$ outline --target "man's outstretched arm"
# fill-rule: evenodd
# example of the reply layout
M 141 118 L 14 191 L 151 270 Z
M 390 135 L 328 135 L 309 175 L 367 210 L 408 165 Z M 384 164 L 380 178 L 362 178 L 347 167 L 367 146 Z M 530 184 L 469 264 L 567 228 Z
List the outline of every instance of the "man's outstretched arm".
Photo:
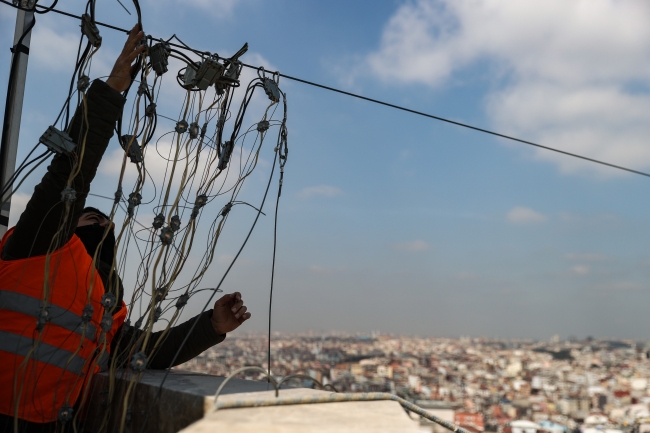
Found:
M 86 198 L 100 162 L 112 136 L 115 124 L 126 101 L 119 93 L 127 88 L 130 82 L 131 64 L 145 47 L 137 47 L 137 43 L 145 35 L 135 27 L 130 34 L 123 51 L 118 58 L 111 74 L 106 83 L 96 79 L 86 93 L 87 109 L 87 126 L 85 120 L 83 103 L 78 107 L 68 130 L 69 135 L 77 145 L 77 153 L 84 136 L 87 132 L 83 158 L 79 173 L 70 185 L 76 190 L 76 198 L 71 207 L 71 215 L 54 249 L 59 248 L 70 240 L 85 204 Z M 46 254 L 54 236 L 61 226 L 65 209 L 61 196 L 73 167 L 72 157 L 64 155 L 55 155 L 42 180 L 35 188 L 34 192 L 2 252 L 2 259 L 13 260 Z

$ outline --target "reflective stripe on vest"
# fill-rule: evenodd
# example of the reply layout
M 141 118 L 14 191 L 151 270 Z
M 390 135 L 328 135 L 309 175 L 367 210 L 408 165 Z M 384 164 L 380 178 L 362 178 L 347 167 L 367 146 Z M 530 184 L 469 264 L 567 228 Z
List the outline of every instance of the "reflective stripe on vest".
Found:
M 79 334 L 92 341 L 95 341 L 96 327 L 91 323 L 83 324 L 82 318 L 76 314 L 57 305 L 48 304 L 49 314 L 49 323 Z M 42 299 L 35 298 L 22 293 L 0 290 L 0 309 L 21 313 L 38 319 L 42 306 Z
M 30 359 L 57 367 L 71 372 L 78 375 L 82 375 L 85 360 L 72 352 L 50 345 L 41 341 L 32 353 Z M 28 337 L 16 335 L 16 334 L 0 331 L 0 350 L 10 353 L 25 357 L 30 353 L 36 341 Z

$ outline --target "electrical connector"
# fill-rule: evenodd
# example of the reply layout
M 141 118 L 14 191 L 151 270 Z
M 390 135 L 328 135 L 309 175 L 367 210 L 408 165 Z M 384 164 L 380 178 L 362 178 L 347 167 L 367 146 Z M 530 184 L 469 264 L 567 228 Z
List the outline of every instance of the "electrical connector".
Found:
M 142 198 L 141 194 L 137 193 L 132 193 L 129 195 L 127 211 L 129 216 L 131 217 L 133 216 L 135 207 L 141 204 L 141 200 Z
M 89 323 L 93 316 L 94 312 L 94 307 L 89 303 L 83 308 L 81 319 L 82 317 L 82 323 L 86 324 Z
M 204 124 L 201 129 L 200 136 L 203 139 L 205 136 L 207 132 L 208 122 L 204 123 Z
M 148 360 L 147 355 L 143 352 L 141 351 L 133 355 L 130 365 L 133 370 L 138 373 L 143 372 L 146 368 Z
M 195 86 L 196 82 L 195 78 L 196 80 L 197 71 L 192 65 L 188 65 L 185 70 L 184 74 L 183 75 L 183 82 L 182 87 L 186 89 L 191 89 Z
M 151 118 L 156 115 L 156 110 L 157 106 L 156 103 L 151 102 L 145 109 L 145 116 Z
M 81 75 L 78 79 L 77 84 L 77 88 L 79 92 L 85 92 L 90 85 L 90 79 L 89 77 L 85 75 Z
M 139 96 L 141 96 L 145 94 L 148 94 L 149 89 L 145 78 L 143 78 L 143 81 L 141 81 L 138 87 L 137 94 Z
M 155 309 L 154 313 L 153 322 L 156 323 L 159 319 L 162 314 L 162 311 L 160 306 L 159 306 Z
M 197 196 L 191 215 L 191 219 L 195 219 L 198 215 L 200 209 L 206 205 L 207 201 L 208 200 L 207 195 L 203 194 L 198 196 Z
M 143 155 L 139 144 L 136 138 L 132 135 L 123 135 L 120 140 L 122 147 L 126 151 L 127 155 L 132 163 L 141 163 L 143 160 Z
M 108 333 L 112 329 L 113 323 L 113 319 L 112 315 L 108 312 L 107 313 L 106 311 L 101 320 L 100 326 L 101 328 L 104 333 Z
M 116 296 L 112 293 L 105 293 L 102 297 L 101 301 L 101 305 L 106 309 L 111 309 L 116 303 Z
M 170 52 L 170 48 L 167 44 L 163 42 L 159 42 L 151 47 L 148 52 L 152 67 L 152 68 L 159 77 L 168 71 L 168 59 Z
M 39 142 L 43 144 L 56 154 L 69 154 L 73 152 L 76 146 L 71 137 L 65 132 L 59 130 L 53 126 L 49 126 L 48 128 L 39 139 Z
M 65 423 L 73 419 L 74 409 L 71 407 L 66 405 L 58 409 L 58 421 L 61 423 Z
M 114 194 L 114 204 L 115 204 L 119 203 L 122 198 L 123 194 L 123 191 L 121 186 L 120 185 Z
M 102 42 L 102 38 L 100 35 L 99 29 L 88 14 L 83 14 L 82 16 L 81 29 L 82 33 L 87 37 L 89 42 L 93 47 L 98 48 L 100 47 Z
M 45 306 L 43 304 L 38 312 L 36 330 L 41 331 L 42 331 L 44 327 L 50 319 L 50 308 Z
M 223 208 L 220 214 L 220 216 L 224 217 L 228 215 L 233 206 L 233 204 L 232 202 L 228 202 Z
M 179 230 L 181 226 L 181 221 L 179 216 L 177 215 L 175 215 L 171 217 L 171 218 L 169 226 L 174 232 Z
M 234 143 L 231 141 L 226 141 L 222 146 L 220 158 L 219 159 L 217 168 L 221 170 L 225 170 L 230 160 L 231 155 L 234 148 Z
M 200 65 L 192 81 L 194 86 L 201 90 L 205 90 L 216 82 L 221 76 L 224 70 L 224 65 L 218 62 L 218 58 L 212 57 L 212 56 L 205 59 Z
M 188 302 L 190 297 L 189 294 L 184 294 L 178 297 L 176 304 L 176 308 L 183 308 Z
M 68 186 L 62 191 L 61 195 L 61 199 L 63 203 L 69 204 L 73 203 L 76 199 L 76 192 L 73 187 Z
M 163 245 L 169 245 L 172 243 L 174 235 L 174 231 L 168 226 L 167 226 L 162 229 L 160 234 L 159 236 L 161 241 Z
M 165 287 L 160 287 L 156 289 L 155 296 L 155 301 L 158 302 L 162 301 L 165 299 L 167 290 L 166 289 Z
M 155 218 L 154 216 L 153 227 L 153 228 L 157 230 L 163 226 L 164 222 L 165 219 L 163 214 L 161 213 L 159 213 Z
M 265 120 L 261 120 L 257 125 L 257 131 L 261 133 L 266 131 L 269 129 L 270 125 L 269 121 Z
M 175 131 L 180 134 L 184 133 L 186 132 L 188 128 L 188 124 L 187 121 L 183 120 L 176 123 Z
M 189 135 L 191 139 L 195 139 L 198 137 L 199 131 L 199 126 L 197 122 L 194 122 L 189 125 Z
M 265 91 L 270 100 L 274 102 L 279 102 L 281 94 L 280 90 L 276 82 L 270 78 L 264 77 L 262 80 L 263 87 Z

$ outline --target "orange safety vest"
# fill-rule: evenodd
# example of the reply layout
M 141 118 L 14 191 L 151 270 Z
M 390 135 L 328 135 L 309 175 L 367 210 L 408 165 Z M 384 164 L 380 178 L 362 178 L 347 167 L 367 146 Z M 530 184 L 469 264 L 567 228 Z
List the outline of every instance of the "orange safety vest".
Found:
M 97 271 L 92 272 L 92 259 L 79 238 L 74 234 L 69 242 L 51 254 L 48 275 L 48 300 L 44 302 L 46 255 L 8 261 L 0 260 L 0 413 L 37 423 L 69 420 L 85 382 L 107 362 L 111 340 L 126 318 L 127 310 L 123 301 L 121 309 L 112 317 L 105 309 L 115 310 L 115 296 L 105 293 L 103 284 Z M 5 234 L 0 245 L 0 253 L 13 230 Z

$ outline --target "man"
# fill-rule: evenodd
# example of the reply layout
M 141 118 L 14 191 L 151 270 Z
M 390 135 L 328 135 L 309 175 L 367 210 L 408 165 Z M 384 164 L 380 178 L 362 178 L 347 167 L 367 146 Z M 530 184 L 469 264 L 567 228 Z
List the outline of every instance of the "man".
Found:
M 82 103 L 67 130 L 79 149 L 81 143 L 86 142 L 78 174 L 70 181 L 71 173 L 79 156 L 56 155 L 15 227 L 8 231 L 0 245 L 0 432 L 29 431 L 48 432 L 72 427 L 69 422 L 93 373 L 106 364 L 106 354 L 111 353 L 116 359 L 123 360 L 140 349 L 130 350 L 142 331 L 122 326 L 127 314 L 121 283 L 112 271 L 115 240 L 113 225 L 105 214 L 94 208 L 85 208 L 85 201 L 98 166 L 112 136 L 115 125 L 125 101 L 121 93 L 129 87 L 134 62 L 145 48 L 137 45 L 145 34 L 135 25 L 106 82 L 95 80 L 86 93 L 86 110 Z M 153 354 L 150 342 L 145 350 L 147 368 L 167 369 L 180 348 L 174 366 L 186 361 L 225 339 L 225 334 L 234 330 L 251 317 L 238 292 L 224 296 L 215 303 L 213 310 L 202 313 L 186 344 L 181 348 L 182 340 L 188 335 L 194 319 L 170 329 Z M 77 195 L 72 203 L 62 201 L 62 192 L 69 185 Z M 150 340 L 155 343 L 162 333 L 153 333 Z M 92 256 L 98 256 L 93 268 Z

